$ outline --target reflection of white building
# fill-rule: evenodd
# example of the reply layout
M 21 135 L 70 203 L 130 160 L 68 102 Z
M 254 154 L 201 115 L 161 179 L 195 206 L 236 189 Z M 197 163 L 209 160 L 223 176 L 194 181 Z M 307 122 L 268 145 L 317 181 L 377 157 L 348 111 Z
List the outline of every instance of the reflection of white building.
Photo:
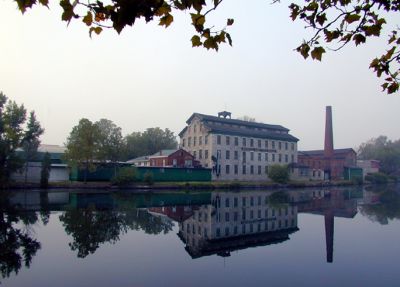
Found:
M 229 246 L 229 250 L 245 248 L 257 242 L 262 245 L 270 241 L 279 241 L 288 239 L 289 232 L 284 232 L 297 230 L 297 207 L 289 204 L 281 204 L 274 206 L 269 203 L 269 199 L 270 193 L 261 192 L 241 193 L 230 192 L 224 193 L 212 193 L 212 205 L 203 205 L 193 211 L 193 215 L 179 224 L 179 235 L 186 244 L 190 254 L 195 256 L 207 250 L 210 252 L 213 248 L 220 249 Z

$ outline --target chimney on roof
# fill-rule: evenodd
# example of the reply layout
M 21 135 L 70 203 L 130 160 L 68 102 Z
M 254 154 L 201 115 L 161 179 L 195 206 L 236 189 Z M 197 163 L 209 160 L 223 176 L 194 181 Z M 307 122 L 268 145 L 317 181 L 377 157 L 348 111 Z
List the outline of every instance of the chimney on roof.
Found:
M 332 107 L 330 106 L 326 106 L 326 113 L 325 132 L 324 152 L 324 156 L 327 158 L 332 158 L 334 153 L 333 140 L 333 136 L 332 117 Z
M 231 118 L 231 113 L 226 111 L 223 111 L 218 113 L 218 117 L 222 117 L 225 118 L 229 117 L 230 120 Z

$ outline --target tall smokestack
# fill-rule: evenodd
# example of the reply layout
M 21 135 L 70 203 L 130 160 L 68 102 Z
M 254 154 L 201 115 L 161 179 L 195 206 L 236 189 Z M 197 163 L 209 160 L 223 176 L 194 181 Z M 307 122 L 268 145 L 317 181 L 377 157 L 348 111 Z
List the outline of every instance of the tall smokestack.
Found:
M 326 259 L 328 263 L 332 263 L 333 261 L 333 251 L 334 231 L 334 215 L 332 210 L 330 210 L 325 212 L 324 216 L 325 222 L 325 226 L 326 246 Z
M 332 107 L 330 106 L 326 106 L 326 113 L 325 132 L 324 152 L 324 156 L 327 158 L 332 158 L 334 153 L 333 140 L 333 136 L 332 117 Z

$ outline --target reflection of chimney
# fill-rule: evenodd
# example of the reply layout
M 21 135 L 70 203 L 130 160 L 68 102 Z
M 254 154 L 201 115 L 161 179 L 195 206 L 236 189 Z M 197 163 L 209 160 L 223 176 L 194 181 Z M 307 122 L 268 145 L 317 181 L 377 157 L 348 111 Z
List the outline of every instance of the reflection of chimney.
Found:
M 333 142 L 333 137 L 332 118 L 332 107 L 330 106 L 326 106 L 326 114 L 325 131 L 325 135 L 324 152 L 324 156 L 327 158 L 332 158 L 334 153 Z
M 324 216 L 325 222 L 325 226 L 326 246 L 326 254 L 328 264 L 333 262 L 333 251 L 334 231 L 334 219 L 333 210 L 332 212 L 331 210 L 326 212 Z

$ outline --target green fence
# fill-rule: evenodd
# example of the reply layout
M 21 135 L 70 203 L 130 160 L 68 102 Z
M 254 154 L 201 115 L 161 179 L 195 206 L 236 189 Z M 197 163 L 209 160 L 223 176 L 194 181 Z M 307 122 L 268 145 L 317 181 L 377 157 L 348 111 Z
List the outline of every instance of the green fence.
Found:
M 143 181 L 145 173 L 152 174 L 154 182 L 178 182 L 199 181 L 204 182 L 211 181 L 211 169 L 205 168 L 185 168 L 163 167 L 136 167 L 137 171 L 137 181 Z M 114 166 L 106 165 L 98 165 L 95 171 L 92 172 L 88 171 L 86 175 L 86 181 L 110 181 L 122 166 L 123 168 L 131 165 L 119 165 L 116 169 Z M 85 170 L 74 168 L 71 171 L 70 180 L 75 181 L 84 181 L 85 175 Z

